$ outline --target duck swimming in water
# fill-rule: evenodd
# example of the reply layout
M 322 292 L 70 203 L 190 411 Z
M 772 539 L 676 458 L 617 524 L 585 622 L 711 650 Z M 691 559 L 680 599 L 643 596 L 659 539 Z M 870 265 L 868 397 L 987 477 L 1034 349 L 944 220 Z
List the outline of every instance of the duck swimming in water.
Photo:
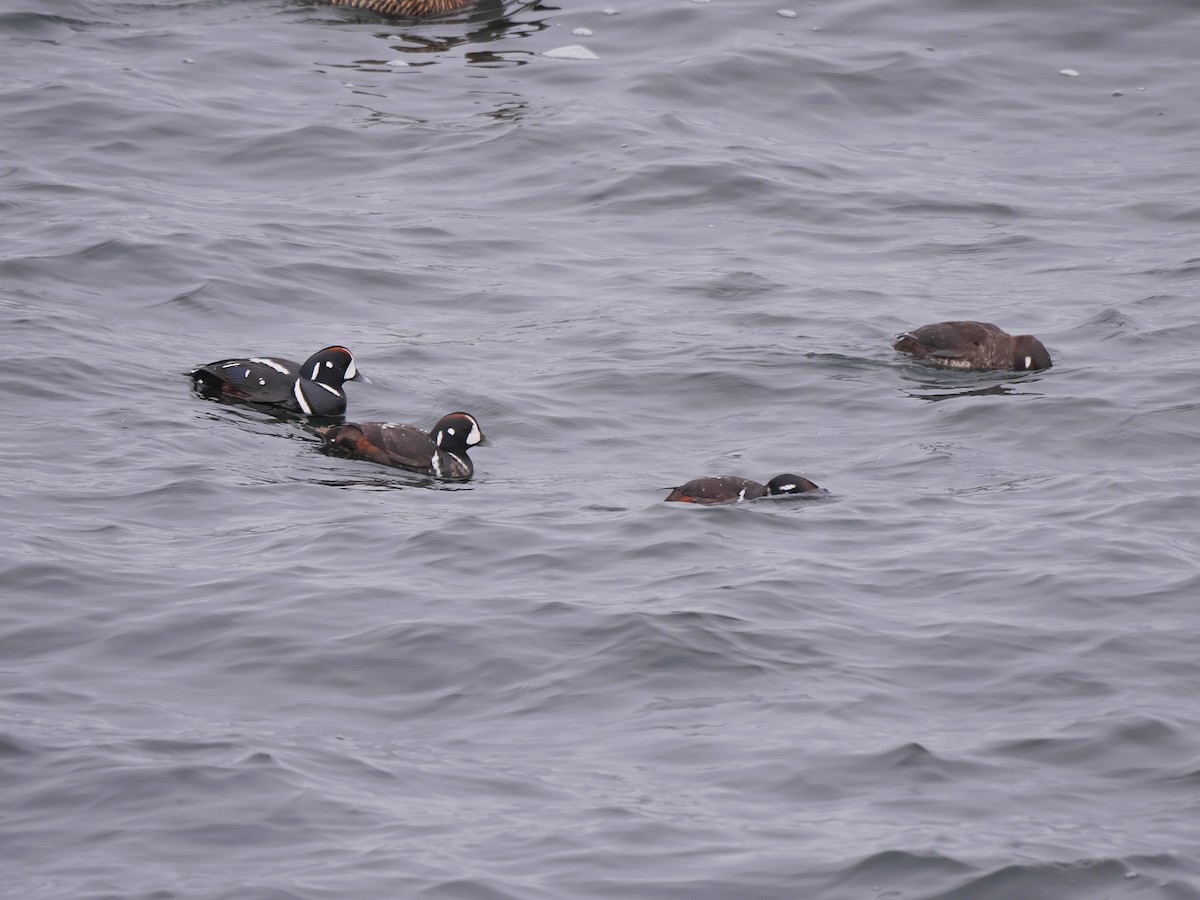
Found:
M 1046 369 L 1052 366 L 1050 355 L 1042 342 L 1032 335 L 1010 335 L 992 323 L 968 321 L 950 321 L 927 325 L 899 335 L 893 345 L 895 350 L 906 353 L 926 362 L 946 368 L 1025 371 Z

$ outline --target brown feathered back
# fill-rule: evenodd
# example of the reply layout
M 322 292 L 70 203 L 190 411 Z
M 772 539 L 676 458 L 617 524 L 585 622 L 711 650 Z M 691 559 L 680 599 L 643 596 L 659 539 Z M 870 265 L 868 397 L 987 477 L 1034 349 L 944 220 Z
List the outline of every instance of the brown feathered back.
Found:
M 365 10 L 388 16 L 407 17 L 412 18 L 452 14 L 472 6 L 475 0 L 326 0 L 334 5 Z

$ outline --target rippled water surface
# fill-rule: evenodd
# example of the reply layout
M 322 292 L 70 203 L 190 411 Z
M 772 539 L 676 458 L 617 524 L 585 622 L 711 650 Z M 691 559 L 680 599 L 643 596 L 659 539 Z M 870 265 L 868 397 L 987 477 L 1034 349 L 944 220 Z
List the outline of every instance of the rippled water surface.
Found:
M 1200 898 L 1200 541 L 1196 538 L 1200 368 L 1199 9 L 1189 0 L 1027 2 L 788 0 L 485 2 L 469 17 L 416 24 L 289 0 L 142 3 L 5 0 L 0 8 L 0 390 L 4 404 L 0 642 L 0 895 L 13 898 L 569 900 L 1107 900 Z M 371 384 L 349 384 L 350 418 L 429 424 L 455 408 L 474 412 L 488 434 L 471 484 L 437 486 L 364 462 L 326 456 L 296 423 L 198 398 L 182 373 L 197 363 L 246 353 L 300 358 L 333 342 L 351 346 Z M 983 319 L 1045 340 L 1056 366 L 1030 374 L 933 371 L 895 355 L 889 339 L 904 328 L 951 318 Z M 766 478 L 804 473 L 826 494 L 713 508 L 661 503 L 664 488 L 707 473 Z

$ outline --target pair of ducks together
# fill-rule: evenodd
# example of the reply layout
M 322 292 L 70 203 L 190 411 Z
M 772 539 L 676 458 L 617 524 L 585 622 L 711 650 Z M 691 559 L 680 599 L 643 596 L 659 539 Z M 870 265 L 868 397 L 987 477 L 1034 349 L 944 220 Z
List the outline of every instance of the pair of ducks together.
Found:
M 345 381 L 366 380 L 359 374 L 350 351 L 340 345 L 322 349 L 301 364 L 275 357 L 218 360 L 190 371 L 196 390 L 206 397 L 250 403 L 312 417 L 341 417 L 346 411 Z M 429 433 L 414 425 L 378 422 L 329 424 L 314 429 L 329 451 L 449 481 L 465 481 L 473 475 L 473 466 L 467 451 L 485 440 L 476 418 L 465 412 L 453 412 L 441 418 Z M 893 348 L 939 367 L 975 370 L 1035 371 L 1053 365 L 1044 344 L 1032 335 L 1010 335 L 989 322 L 953 321 L 927 325 L 899 335 Z M 666 500 L 707 505 L 818 491 L 818 485 L 800 475 L 782 474 L 763 484 L 733 475 L 698 478 L 672 489 Z
M 1042 342 L 1032 335 L 1010 335 L 991 323 L 968 321 L 949 321 L 927 325 L 899 335 L 893 345 L 894 349 L 939 367 L 969 370 L 993 370 L 1034 371 L 1052 367 L 1051 357 Z M 763 484 L 732 476 L 708 477 L 694 480 L 673 489 L 667 500 L 711 504 L 732 502 L 820 490 L 818 486 L 806 478 L 784 473 Z
M 364 381 L 349 350 L 341 346 L 330 346 L 319 351 L 300 364 L 280 357 L 228 358 L 200 366 L 189 373 L 198 392 L 204 397 L 246 403 L 316 419 L 342 418 L 348 404 L 343 385 L 348 381 Z M 329 451 L 449 481 L 467 481 L 473 474 L 473 465 L 467 451 L 485 440 L 476 418 L 466 412 L 453 412 L 441 418 L 429 433 L 414 425 L 378 422 L 324 424 L 311 428 Z

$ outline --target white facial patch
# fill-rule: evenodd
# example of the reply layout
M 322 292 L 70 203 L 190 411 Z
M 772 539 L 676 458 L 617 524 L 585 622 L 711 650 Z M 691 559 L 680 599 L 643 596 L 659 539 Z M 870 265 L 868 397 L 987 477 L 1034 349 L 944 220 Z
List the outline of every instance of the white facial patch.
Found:
M 1027 369 L 1031 368 L 1032 361 L 1030 356 L 1026 356 L 1024 362 L 1026 370 Z
M 473 446 L 479 443 L 482 439 L 481 431 L 476 427 L 476 423 L 472 422 L 471 429 L 466 438 L 466 442 L 468 446 Z
M 281 365 L 277 362 L 268 358 L 251 358 L 250 361 L 256 363 L 264 365 L 282 374 L 290 374 L 287 368 Z
M 266 384 L 266 380 L 261 378 L 259 380 L 259 384 L 263 386 L 267 385 Z
M 346 379 L 351 380 L 357 377 L 358 373 L 354 362 L 352 358 L 346 370 Z
M 293 388 L 293 394 L 300 408 L 305 414 L 312 415 L 312 410 L 305 397 L 301 388 L 301 384 L 298 379 Z

